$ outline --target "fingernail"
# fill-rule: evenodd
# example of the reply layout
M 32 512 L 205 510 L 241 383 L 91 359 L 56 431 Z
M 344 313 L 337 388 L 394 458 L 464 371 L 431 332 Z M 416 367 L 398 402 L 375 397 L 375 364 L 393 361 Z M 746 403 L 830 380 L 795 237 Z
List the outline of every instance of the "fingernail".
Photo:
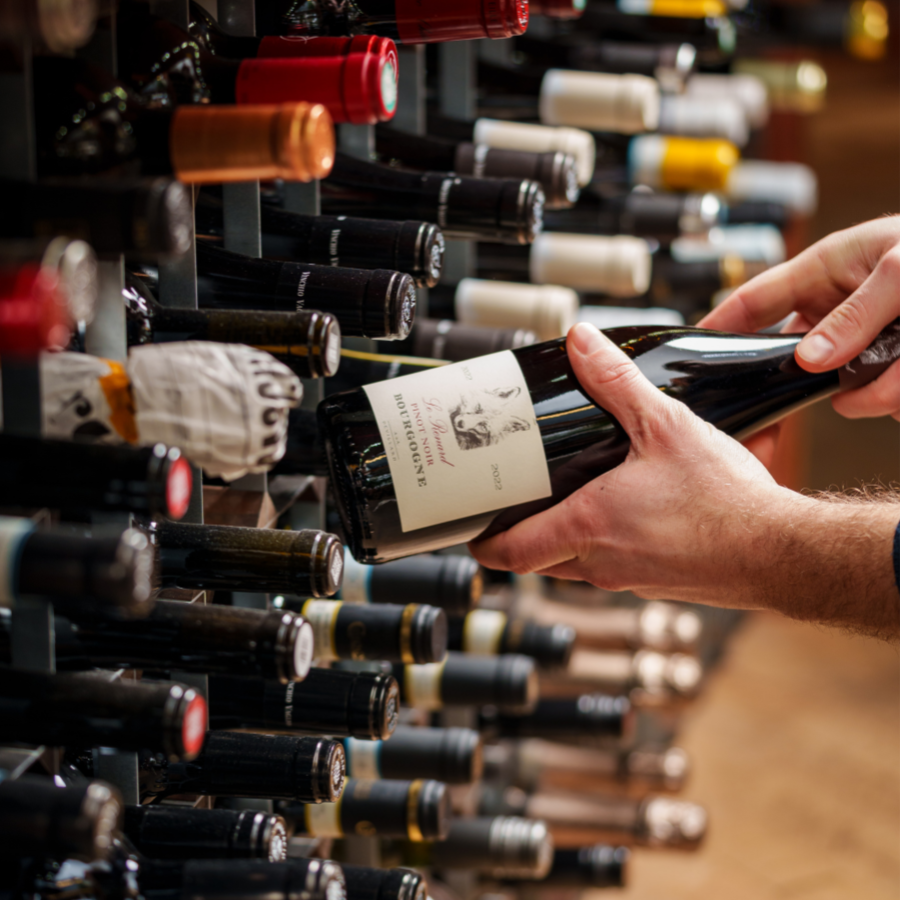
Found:
M 593 324 L 582 322 L 575 325 L 570 334 L 576 349 L 584 355 L 589 355 L 600 350 L 610 342 Z
M 797 346 L 797 355 L 807 362 L 818 365 L 825 364 L 833 354 L 835 350 L 834 344 L 828 338 L 821 334 L 811 334 L 804 338 Z

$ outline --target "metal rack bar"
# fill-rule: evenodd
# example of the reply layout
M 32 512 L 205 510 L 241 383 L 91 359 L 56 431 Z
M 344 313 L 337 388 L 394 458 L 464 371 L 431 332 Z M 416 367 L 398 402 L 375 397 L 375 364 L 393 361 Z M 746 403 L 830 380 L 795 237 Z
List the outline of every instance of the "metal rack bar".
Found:
M 468 120 L 476 116 L 476 94 L 477 78 L 475 48 L 472 41 L 445 42 L 439 46 L 438 99 L 441 112 L 451 117 Z M 447 240 L 444 258 L 443 281 L 453 283 L 475 274 L 477 244 L 470 240 Z M 482 41 L 481 43 L 501 43 L 497 41 Z

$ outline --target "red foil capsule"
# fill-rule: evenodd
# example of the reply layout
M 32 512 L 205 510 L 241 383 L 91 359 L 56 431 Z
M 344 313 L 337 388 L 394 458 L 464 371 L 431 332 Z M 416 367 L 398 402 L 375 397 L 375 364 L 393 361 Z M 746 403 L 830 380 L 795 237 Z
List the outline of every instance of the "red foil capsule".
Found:
M 498 39 L 507 38 L 523 34 L 527 28 L 529 15 L 528 0 L 395 0 L 395 13 L 398 32 L 401 42 L 409 44 L 485 38 Z
M 69 339 L 65 302 L 57 273 L 48 267 L 32 263 L 17 267 L 0 269 L 0 353 L 26 358 L 35 357 L 43 350 L 53 346 L 65 346 Z
M 316 55 L 286 58 L 258 58 L 246 60 L 241 65 L 235 87 L 237 104 L 266 104 L 304 101 L 324 104 L 336 123 L 373 124 L 391 119 L 396 111 L 398 60 L 394 42 L 366 36 L 360 42 L 369 46 L 362 52 L 350 52 L 343 55 L 320 56 Z

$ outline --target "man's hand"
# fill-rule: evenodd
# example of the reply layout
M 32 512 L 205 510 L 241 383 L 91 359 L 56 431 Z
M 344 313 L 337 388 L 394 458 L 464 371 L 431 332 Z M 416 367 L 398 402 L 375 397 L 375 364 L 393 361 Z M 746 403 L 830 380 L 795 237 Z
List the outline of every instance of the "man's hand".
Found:
M 786 514 L 797 496 L 777 485 L 763 466 L 741 445 L 692 413 L 688 407 L 658 391 L 623 353 L 593 326 L 580 323 L 569 332 L 567 349 L 576 377 L 594 400 L 616 418 L 631 438 L 631 449 L 622 465 L 589 483 L 557 505 L 483 542 L 473 544 L 472 552 L 485 566 L 522 572 L 533 571 L 564 578 L 585 580 L 609 590 L 632 590 L 647 598 L 672 598 L 750 607 L 759 602 L 745 591 L 722 598 L 722 584 L 746 580 L 749 563 L 747 545 L 756 543 L 758 521 Z
M 668 598 L 739 608 L 774 608 L 799 618 L 838 623 L 872 633 L 896 634 L 898 600 L 891 561 L 892 542 L 900 508 L 889 503 L 841 504 L 807 498 L 777 485 L 763 466 L 747 449 L 653 386 L 632 361 L 594 327 L 582 322 L 569 332 L 566 351 L 584 391 L 617 419 L 630 437 L 631 449 L 625 461 L 549 509 L 522 521 L 506 531 L 469 546 L 476 559 L 487 567 L 586 581 L 608 590 L 630 590 L 647 599 Z
M 900 216 L 891 216 L 859 225 L 828 236 L 789 261 L 768 270 L 734 291 L 726 300 L 699 323 L 701 327 L 738 332 L 753 332 L 791 316 L 787 331 L 809 332 L 796 348 L 797 363 L 810 372 L 823 372 L 844 365 L 864 350 L 887 324 L 900 315 Z M 861 388 L 836 395 L 832 400 L 835 410 L 849 418 L 890 415 L 900 420 L 900 360 L 873 382 Z

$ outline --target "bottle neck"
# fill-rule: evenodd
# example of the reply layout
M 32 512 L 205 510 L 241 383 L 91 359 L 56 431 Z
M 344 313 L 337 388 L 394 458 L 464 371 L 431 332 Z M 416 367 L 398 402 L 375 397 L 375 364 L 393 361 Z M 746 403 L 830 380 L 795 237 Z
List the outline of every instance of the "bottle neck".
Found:
M 394 0 L 355 0 L 347 3 L 335 4 L 322 0 L 269 0 L 257 6 L 256 27 L 257 33 L 261 35 L 328 36 L 349 36 L 363 34 L 372 34 L 398 40 L 397 17 Z
M 444 139 L 417 135 L 385 126 L 379 124 L 376 128 L 376 148 L 379 155 L 386 160 L 395 159 L 413 166 L 417 169 L 454 172 L 457 146 L 455 142 Z
M 143 97 L 157 106 L 171 106 L 177 103 L 235 103 L 235 83 L 242 61 L 215 55 L 201 42 L 169 21 L 151 14 L 149 4 L 129 2 L 117 14 L 117 34 L 120 68 Z

